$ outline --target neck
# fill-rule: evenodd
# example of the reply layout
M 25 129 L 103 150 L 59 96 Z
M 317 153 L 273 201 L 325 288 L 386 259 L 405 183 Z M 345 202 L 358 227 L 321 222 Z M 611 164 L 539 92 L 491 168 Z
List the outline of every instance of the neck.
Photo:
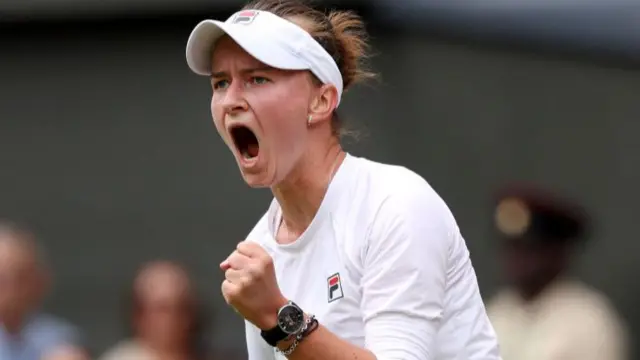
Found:
M 519 287 L 518 290 L 520 296 L 524 301 L 528 302 L 536 300 L 538 298 L 546 291 L 559 279 L 561 273 L 555 273 L 545 277 L 544 277 L 536 281 L 532 281 Z
M 285 180 L 271 189 L 282 210 L 282 226 L 292 237 L 284 242 L 292 242 L 305 231 L 315 216 L 323 200 L 333 176 L 346 156 L 337 139 L 324 151 L 312 151 L 308 152 Z

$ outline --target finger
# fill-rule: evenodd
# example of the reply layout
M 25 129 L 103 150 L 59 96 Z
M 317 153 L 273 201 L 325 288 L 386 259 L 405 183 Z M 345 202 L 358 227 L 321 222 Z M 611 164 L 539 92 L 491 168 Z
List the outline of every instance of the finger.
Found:
M 226 261 L 228 265 L 228 268 L 237 269 L 243 269 L 247 267 L 251 261 L 251 260 L 248 256 L 244 255 L 237 251 L 234 251 L 227 259 Z
M 240 285 L 244 282 L 243 281 L 247 276 L 245 272 L 245 271 L 240 270 L 236 270 L 231 268 L 225 271 L 225 279 L 230 282 L 236 285 Z
M 239 290 L 239 287 L 231 282 L 227 280 L 222 281 L 221 290 L 223 297 L 227 303 L 228 304 L 230 304 L 237 295 Z
M 236 248 L 239 253 L 246 256 L 250 258 L 258 258 L 268 256 L 268 254 L 264 248 L 259 244 L 255 242 L 251 241 L 243 241 L 238 244 Z
M 231 266 L 226 258 L 220 265 L 220 269 L 223 271 L 225 271 L 232 267 Z

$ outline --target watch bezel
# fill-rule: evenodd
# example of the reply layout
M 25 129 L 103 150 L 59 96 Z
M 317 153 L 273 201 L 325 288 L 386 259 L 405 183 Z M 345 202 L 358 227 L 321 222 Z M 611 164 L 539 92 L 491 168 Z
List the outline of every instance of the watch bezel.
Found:
M 285 334 L 289 335 L 293 335 L 299 333 L 304 327 L 305 322 L 304 317 L 304 313 L 302 309 L 298 305 L 291 301 L 289 303 L 281 307 L 278 312 L 277 317 L 277 322 L 278 326 Z M 289 327 L 285 322 L 284 316 L 289 316 L 285 313 L 288 311 L 293 311 L 297 314 L 293 314 L 300 319 L 296 321 L 296 327 L 294 328 Z

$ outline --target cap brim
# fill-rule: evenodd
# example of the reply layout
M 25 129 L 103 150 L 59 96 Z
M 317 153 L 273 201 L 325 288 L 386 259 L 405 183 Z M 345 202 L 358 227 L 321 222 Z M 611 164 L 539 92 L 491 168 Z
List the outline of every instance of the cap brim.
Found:
M 274 45 L 273 34 L 269 35 L 244 25 L 232 24 L 214 20 L 204 20 L 197 25 L 192 32 L 187 43 L 186 56 L 188 65 L 194 73 L 207 76 L 211 75 L 211 66 L 213 50 L 217 41 L 225 35 L 227 35 L 249 54 L 266 65 L 283 70 L 304 70 L 310 67 L 299 58 L 287 51 L 280 51 L 280 47 Z

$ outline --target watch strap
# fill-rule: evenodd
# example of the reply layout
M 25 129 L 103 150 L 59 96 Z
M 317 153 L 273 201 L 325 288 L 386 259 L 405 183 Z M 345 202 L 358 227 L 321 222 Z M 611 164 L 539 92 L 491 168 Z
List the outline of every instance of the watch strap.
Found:
M 314 315 L 310 315 L 306 320 L 305 324 L 301 332 L 297 335 L 295 337 L 289 347 L 283 350 L 277 350 L 282 354 L 288 357 L 295 350 L 302 340 L 318 328 L 319 324 L 318 320 L 316 319 Z
M 286 339 L 289 335 L 282 330 L 277 324 L 274 328 L 267 330 L 262 330 L 261 333 L 262 338 L 271 346 L 274 347 L 281 341 Z

